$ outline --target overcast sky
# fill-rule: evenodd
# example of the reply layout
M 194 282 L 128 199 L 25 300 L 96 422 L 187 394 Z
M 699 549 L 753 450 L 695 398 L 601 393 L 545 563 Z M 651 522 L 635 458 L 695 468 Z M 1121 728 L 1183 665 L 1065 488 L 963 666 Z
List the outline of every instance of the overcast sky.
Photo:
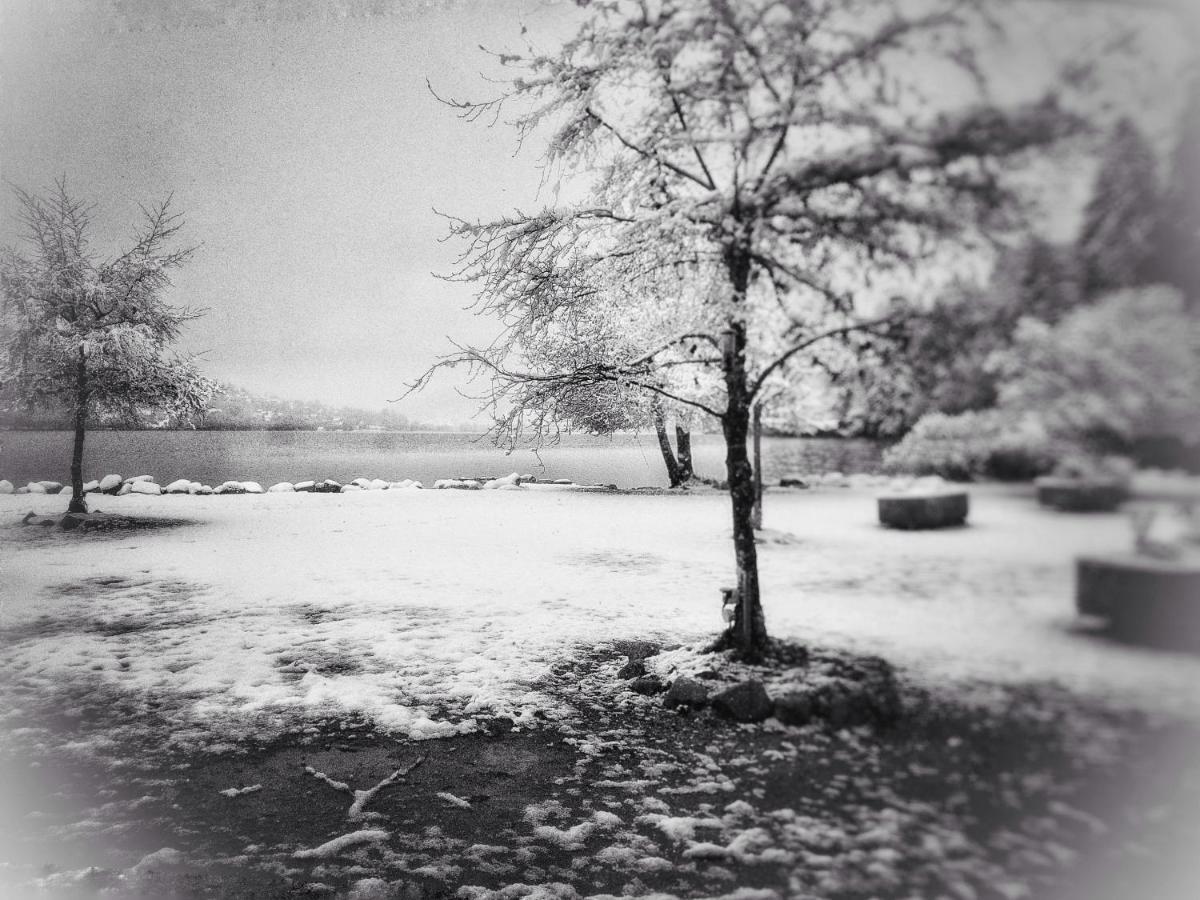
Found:
M 152 203 L 171 192 L 199 252 L 176 279 L 173 301 L 210 310 L 188 328 L 184 349 L 203 353 L 208 374 L 259 392 L 377 408 L 447 348 L 446 336 L 479 340 L 495 330 L 462 309 L 471 301 L 469 288 L 440 282 L 430 273 L 448 271 L 455 249 L 438 241 L 444 229 L 433 207 L 474 218 L 537 205 L 536 153 L 518 155 L 511 132 L 462 123 L 426 90 L 427 76 L 442 93 L 480 95 L 488 59 L 477 46 L 520 47 L 522 26 L 543 45 L 569 34 L 578 11 L 567 0 L 330 0 L 0 0 L 5 15 L 0 40 L 0 165 L 5 181 L 40 191 L 65 174 L 73 193 L 98 202 L 97 231 L 110 240 L 136 218 L 138 203 Z M 444 380 L 397 408 L 426 421 L 460 421 L 475 409 Z M 0 243 L 15 241 L 11 196 L 1 192 Z

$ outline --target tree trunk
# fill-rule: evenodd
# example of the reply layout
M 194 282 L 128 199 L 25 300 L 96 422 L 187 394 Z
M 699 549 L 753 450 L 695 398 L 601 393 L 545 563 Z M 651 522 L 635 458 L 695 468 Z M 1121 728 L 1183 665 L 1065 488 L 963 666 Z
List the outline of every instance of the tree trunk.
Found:
M 679 472 L 681 482 L 690 481 L 694 476 L 694 471 L 691 450 L 690 433 L 686 428 L 676 423 L 676 444 Z
M 74 439 L 71 469 L 72 496 L 68 508 L 68 512 L 77 513 L 87 513 L 87 505 L 84 498 L 82 465 L 88 401 L 86 362 L 84 347 L 80 346 L 76 374 L 76 388 L 74 418 Z
M 737 571 L 739 599 L 731 635 L 736 646 L 744 658 L 752 660 L 759 658 L 767 647 L 767 635 L 760 597 L 753 513 L 755 496 L 753 470 L 747 452 L 752 400 L 746 369 L 746 330 L 744 321 L 735 317 L 727 323 L 724 372 L 727 395 L 727 408 L 722 420 L 726 449 L 727 476 L 732 508 L 733 537 Z M 726 259 L 736 304 L 743 303 L 749 279 L 749 259 L 747 254 L 735 248 L 728 252 Z
M 670 488 L 678 487 L 681 483 L 680 467 L 672 450 L 666 428 L 664 416 L 660 405 L 655 403 L 653 409 L 654 424 L 660 448 L 668 474 Z

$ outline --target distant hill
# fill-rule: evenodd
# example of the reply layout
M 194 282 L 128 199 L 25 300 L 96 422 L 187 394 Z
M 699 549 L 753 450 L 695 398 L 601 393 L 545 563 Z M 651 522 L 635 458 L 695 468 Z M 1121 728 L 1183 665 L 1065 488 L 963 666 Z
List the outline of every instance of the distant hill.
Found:
M 257 394 L 233 385 L 222 384 L 220 394 L 213 398 L 203 418 L 194 424 L 199 430 L 370 430 L 391 431 L 420 430 L 434 431 L 479 430 L 470 424 L 452 425 L 422 423 L 389 409 L 373 411 L 352 407 L 334 406 L 315 401 L 298 401 Z M 34 411 L 0 411 L 0 428 L 12 430 L 65 429 L 73 427 L 70 412 L 47 409 Z M 131 417 L 104 417 L 90 426 L 96 428 L 153 429 L 173 429 L 181 426 L 158 413 L 149 413 Z

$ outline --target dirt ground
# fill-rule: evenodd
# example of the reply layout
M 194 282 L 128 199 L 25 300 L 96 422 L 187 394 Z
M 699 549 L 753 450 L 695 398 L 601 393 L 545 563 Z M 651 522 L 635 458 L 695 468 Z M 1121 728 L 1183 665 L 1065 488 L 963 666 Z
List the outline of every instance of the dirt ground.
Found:
M 906 685 L 902 720 L 888 728 L 737 726 L 706 711 L 680 713 L 628 690 L 614 673 L 625 657 L 612 649 L 582 651 L 540 686 L 571 705 L 573 715 L 516 732 L 499 720 L 489 733 L 418 742 L 396 740 L 361 720 L 318 719 L 267 744 L 235 743 L 213 754 L 177 750 L 168 731 L 134 699 L 97 687 L 64 687 L 52 715 L 11 716 L 3 764 L 7 897 L 518 897 L 635 896 L 1056 898 L 1189 897 L 1198 881 L 1191 854 L 1200 843 L 1200 773 L 1195 726 L 1086 706 L 1054 686 L 988 687 L 941 697 Z M 355 830 L 383 831 L 386 835 L 311 859 L 304 852 Z M 371 796 L 358 820 L 348 819 L 353 790 L 367 790 L 398 770 L 409 771 Z

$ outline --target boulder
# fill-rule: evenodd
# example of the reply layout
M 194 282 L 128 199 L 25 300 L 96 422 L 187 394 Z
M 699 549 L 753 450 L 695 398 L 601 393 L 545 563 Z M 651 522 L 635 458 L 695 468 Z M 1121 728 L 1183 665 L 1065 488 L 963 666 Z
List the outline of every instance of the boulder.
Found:
M 180 494 L 190 492 L 193 483 L 187 479 L 177 479 L 164 487 L 163 492 L 169 494 Z
M 145 481 L 153 481 L 153 476 L 149 475 L 138 475 L 140 476 L 135 476 L 124 479 L 124 483 L 133 483 Z
M 214 489 L 210 486 L 200 484 L 189 492 L 196 495 L 211 495 L 214 493 Z
M 28 486 L 22 486 L 14 490 L 14 494 L 28 494 L 29 490 Z
M 613 648 L 616 653 L 627 656 L 630 660 L 639 660 L 654 656 L 661 652 L 661 645 L 655 642 L 640 640 L 619 640 L 613 642 Z
M 149 495 L 158 495 L 163 492 L 161 487 L 157 484 L 151 481 L 136 481 L 129 484 L 131 493 L 135 493 Z
M 119 490 L 123 480 L 121 476 L 116 474 L 109 474 L 100 479 L 98 486 L 98 491 L 106 493 L 114 493 Z
M 5 478 L 4 480 L 0 480 L 0 494 L 13 494 L 15 489 L 13 484 Z
M 405 479 L 397 482 L 392 482 L 389 487 L 391 490 L 401 490 L 422 489 L 422 483 L 409 479 Z
M 772 715 L 773 705 L 762 682 L 756 679 L 752 679 L 732 685 L 712 696 L 712 708 L 722 717 L 738 722 L 747 723 L 764 721 Z
M 707 686 L 697 680 L 686 677 L 678 677 L 670 686 L 663 699 L 664 707 L 671 709 L 682 707 L 697 708 L 702 707 L 708 703 L 709 695 Z
M 348 483 L 358 487 L 364 490 L 370 489 L 371 480 L 361 476 L 353 479 Z
M 39 482 L 29 482 L 26 486 L 26 493 L 35 494 L 45 494 L 47 489 Z
M 245 493 L 254 494 L 260 494 L 265 493 L 264 489 L 258 482 L 252 481 L 246 481 L 241 483 L 241 485 Z
M 810 693 L 802 691 L 792 691 L 774 699 L 774 714 L 779 721 L 787 725 L 796 726 L 802 726 L 808 724 L 815 716 L 815 704 Z
M 656 676 L 652 675 L 646 675 L 633 679 L 629 684 L 629 689 L 637 693 L 649 696 L 661 693 L 666 690 L 666 686 L 662 680 Z
M 780 479 L 780 486 L 786 488 L 809 488 L 808 480 L 799 476 L 788 476 Z
M 630 659 L 618 672 L 616 677 L 627 680 L 643 676 L 647 674 L 646 666 L 644 660 L 640 659 Z
M 123 496 L 132 492 L 132 483 L 127 482 L 123 482 L 120 486 L 116 493 L 117 496 Z
M 85 494 L 99 491 L 99 481 L 95 480 L 91 480 L 82 484 L 82 490 Z
M 372 479 L 369 484 L 368 489 L 373 490 L 385 490 L 390 487 L 390 483 L 382 479 Z
M 531 474 L 524 474 L 519 477 L 518 483 L 536 483 L 537 480 L 535 476 Z
M 352 483 L 348 484 L 342 485 L 340 489 L 341 494 L 342 493 L 358 492 L 366 490 L 362 486 Z
M 294 484 L 294 490 L 298 492 L 311 492 L 315 490 L 316 486 L 316 482 L 312 480 L 306 480 Z
M 85 513 L 72 513 L 68 512 L 60 519 L 60 524 L 63 530 L 70 531 L 78 529 L 88 530 L 86 529 L 93 521 L 92 517 Z
M 317 493 L 336 493 L 341 492 L 342 484 L 332 479 L 325 479 L 325 480 L 313 486 L 311 491 Z
M 296 488 L 292 483 L 286 482 L 282 482 L 272 485 L 266 492 L 275 493 L 295 492 Z
M 214 494 L 220 495 L 233 494 L 243 494 L 247 492 L 240 481 L 225 481 L 214 489 Z
M 908 530 L 932 529 L 965 525 L 969 509 L 968 496 L 965 491 L 951 492 L 913 493 L 880 496 L 877 501 L 879 521 L 883 526 Z
M 47 494 L 57 494 L 61 492 L 63 488 L 63 484 L 57 481 L 43 480 L 37 483 L 39 483 Z

